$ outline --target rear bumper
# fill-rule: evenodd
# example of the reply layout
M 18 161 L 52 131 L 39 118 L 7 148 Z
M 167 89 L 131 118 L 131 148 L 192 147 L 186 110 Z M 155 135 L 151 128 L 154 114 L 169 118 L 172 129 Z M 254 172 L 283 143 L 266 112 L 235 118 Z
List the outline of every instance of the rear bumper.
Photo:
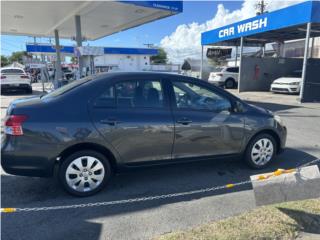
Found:
M 22 83 L 15 83 L 13 84 L 1 84 L 1 90 L 7 90 L 22 89 L 30 89 L 32 88 L 30 84 Z
M 54 167 L 55 161 L 55 155 L 52 150 L 52 145 L 46 144 L 21 144 L 19 140 L 15 139 L 21 137 L 4 136 L 4 140 L 2 144 L 1 151 L 1 165 L 4 171 L 9 174 L 25 176 L 44 177 L 48 177 L 53 176 Z
M 225 81 L 220 80 L 218 81 L 212 80 L 208 80 L 208 82 L 212 84 L 217 86 L 222 87 L 225 85 Z

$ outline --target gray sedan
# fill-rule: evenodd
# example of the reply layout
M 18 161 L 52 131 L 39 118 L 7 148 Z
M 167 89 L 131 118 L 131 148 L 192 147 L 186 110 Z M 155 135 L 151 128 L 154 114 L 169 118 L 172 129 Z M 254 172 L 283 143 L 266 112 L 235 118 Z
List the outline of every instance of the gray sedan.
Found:
M 112 73 L 84 78 L 73 82 L 45 95 L 16 100 L 9 106 L 4 127 L 5 134 L 2 146 L 2 167 L 9 174 L 44 177 L 58 176 L 62 185 L 69 193 L 79 196 L 87 196 L 96 193 L 106 185 L 113 173 L 122 169 L 146 165 L 165 164 L 183 161 L 208 160 L 229 156 L 242 157 L 250 167 L 258 169 L 266 167 L 279 152 L 284 148 L 287 134 L 286 128 L 279 117 L 266 110 L 248 104 L 229 93 L 202 80 L 178 75 L 146 73 Z

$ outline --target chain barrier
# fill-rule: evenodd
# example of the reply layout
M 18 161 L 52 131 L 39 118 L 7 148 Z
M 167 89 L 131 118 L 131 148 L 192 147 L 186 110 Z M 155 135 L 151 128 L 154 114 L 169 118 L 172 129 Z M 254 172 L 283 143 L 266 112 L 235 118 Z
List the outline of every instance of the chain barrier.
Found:
M 1 208 L 1 213 L 25 212 L 31 212 L 48 211 L 55 210 L 74 209 L 79 208 L 94 207 L 116 205 L 127 204 L 143 202 L 147 201 L 160 200 L 179 197 L 187 196 L 197 194 L 201 194 L 215 191 L 224 189 L 228 189 L 252 183 L 251 179 L 246 181 L 236 183 L 232 183 L 224 185 L 190 191 L 175 193 L 159 195 L 144 197 L 119 200 L 100 202 L 80 204 L 69 205 L 59 206 L 43 207 L 23 208 Z M 283 169 L 279 169 L 270 174 L 266 175 L 259 175 L 256 181 L 265 180 L 277 176 L 284 174 L 291 173 L 299 171 L 303 167 L 309 166 L 314 163 L 320 162 L 320 158 L 314 160 L 300 166 L 296 168 L 287 170 Z

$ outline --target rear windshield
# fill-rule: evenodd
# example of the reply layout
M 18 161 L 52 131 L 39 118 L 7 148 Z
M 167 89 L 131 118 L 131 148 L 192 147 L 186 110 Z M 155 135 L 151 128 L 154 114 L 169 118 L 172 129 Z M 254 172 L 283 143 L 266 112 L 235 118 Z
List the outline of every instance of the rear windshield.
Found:
M 219 67 L 218 67 L 214 69 L 214 72 L 220 72 L 225 68 Z
M 75 80 L 47 94 L 42 97 L 44 99 L 49 98 L 53 98 L 61 95 L 71 90 L 72 90 L 85 83 L 92 80 L 94 78 L 91 76 L 76 80 Z
M 3 74 L 24 74 L 24 71 L 19 69 L 2 69 L 1 72 Z

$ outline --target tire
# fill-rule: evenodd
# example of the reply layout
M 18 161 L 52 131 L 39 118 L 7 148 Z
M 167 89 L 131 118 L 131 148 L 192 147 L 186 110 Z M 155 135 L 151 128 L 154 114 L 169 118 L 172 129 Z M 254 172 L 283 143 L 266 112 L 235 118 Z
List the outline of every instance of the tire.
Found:
M 104 188 L 111 176 L 111 167 L 109 162 L 105 156 L 98 152 L 90 150 L 82 150 L 74 153 L 67 157 L 62 163 L 59 170 L 59 178 L 60 182 L 65 190 L 69 193 L 75 196 L 86 197 L 95 194 Z M 94 172 L 90 170 L 95 169 Z M 88 167 L 89 164 L 92 167 Z
M 236 86 L 235 80 L 232 78 L 228 78 L 225 82 L 225 88 L 228 89 L 234 89 Z
M 260 134 L 256 136 L 249 142 L 249 143 L 246 149 L 245 156 L 245 160 L 246 162 L 251 168 L 256 169 L 260 169 L 264 168 L 270 164 L 272 162 L 277 151 L 277 146 L 274 137 L 269 134 Z M 262 150 L 259 149 L 261 148 Z

